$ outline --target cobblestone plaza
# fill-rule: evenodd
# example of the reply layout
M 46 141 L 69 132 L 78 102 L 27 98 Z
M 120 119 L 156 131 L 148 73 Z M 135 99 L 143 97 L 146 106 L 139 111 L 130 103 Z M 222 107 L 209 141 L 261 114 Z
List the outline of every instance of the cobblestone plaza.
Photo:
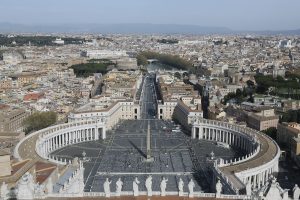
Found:
M 153 191 L 159 191 L 159 183 L 163 177 L 168 179 L 167 189 L 173 191 L 177 189 L 177 183 L 180 177 L 187 184 L 191 178 L 196 180 L 196 191 L 210 192 L 210 173 L 207 161 L 211 156 L 211 152 L 214 152 L 215 157 L 220 157 L 224 159 L 234 158 L 240 156 L 232 149 L 217 146 L 215 142 L 202 140 L 192 140 L 182 132 L 173 132 L 169 131 L 175 126 L 170 122 L 161 120 L 135 120 L 130 121 L 124 121 L 114 129 L 106 140 L 91 141 L 65 147 L 54 152 L 52 156 L 65 159 L 70 159 L 76 156 L 84 160 L 85 174 L 85 191 L 102 192 L 104 179 L 109 178 L 114 184 L 120 177 L 124 183 L 124 191 L 132 191 L 132 181 L 136 176 L 141 183 L 140 188 L 145 191 L 144 182 L 147 176 L 153 175 Z M 151 130 L 151 153 L 154 158 L 154 162 L 144 162 L 146 151 L 146 134 L 148 121 L 150 122 Z M 192 152 L 196 152 L 197 158 L 193 156 Z M 187 186 L 183 189 L 187 191 Z

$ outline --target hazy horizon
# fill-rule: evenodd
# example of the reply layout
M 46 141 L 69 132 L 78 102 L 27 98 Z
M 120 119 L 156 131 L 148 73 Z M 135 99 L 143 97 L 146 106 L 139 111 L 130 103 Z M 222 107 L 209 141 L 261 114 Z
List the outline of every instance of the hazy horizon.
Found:
M 156 0 L 112 0 L 108 1 L 94 0 L 78 1 L 80 0 L 66 0 L 62 1 L 54 0 L 47 2 L 46 1 L 32 0 L 21 1 L 15 0 L 1 0 L 0 22 L 13 24 L 36 25 L 50 26 L 51 25 L 76 24 L 162 24 L 189 25 L 193 25 L 207 27 L 225 27 L 234 30 L 246 30 L 250 31 L 269 30 L 294 30 L 300 28 L 299 22 L 300 16 L 298 9 L 300 6 L 300 0 L 290 0 L 286 1 L 278 0 L 265 0 L 261 1 L 257 0 L 247 1 L 233 0 L 223 1 L 215 0 L 205 1 L 191 0 L 187 1 L 179 0 L 166 0 L 162 1 Z

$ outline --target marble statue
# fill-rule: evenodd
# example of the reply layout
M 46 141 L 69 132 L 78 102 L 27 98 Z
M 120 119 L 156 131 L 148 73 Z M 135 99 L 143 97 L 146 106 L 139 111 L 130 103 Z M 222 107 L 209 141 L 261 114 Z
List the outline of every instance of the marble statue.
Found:
M 219 179 L 218 182 L 216 184 L 216 196 L 218 199 L 221 195 L 222 189 L 222 185 Z
M 183 191 L 184 183 L 182 179 L 183 178 L 180 178 L 178 183 L 179 195 L 179 196 L 183 196 Z
M 28 177 L 28 184 L 31 190 L 34 191 L 34 186 L 35 186 L 32 174 L 31 175 L 28 171 L 27 173 Z
M 250 181 L 248 181 L 246 185 L 246 195 L 249 196 L 251 195 L 252 191 L 252 186 Z
M 116 183 L 116 195 L 119 196 L 121 195 L 122 188 L 123 186 L 123 181 L 122 183 L 121 179 L 120 177 Z
M 43 198 L 43 197 L 45 193 L 44 194 L 45 188 L 43 184 L 36 183 L 34 186 L 34 195 L 39 198 Z
M 49 194 L 53 193 L 53 185 L 52 178 L 50 177 L 46 185 L 47 193 Z
M 161 196 L 166 196 L 166 190 L 167 184 L 168 178 L 167 180 L 164 176 L 163 178 L 160 185 L 161 192 Z
M 148 177 L 145 182 L 145 185 L 147 190 L 147 194 L 148 196 L 152 196 L 152 176 L 151 175 L 149 176 Z
M 268 200 L 282 200 L 282 195 L 284 190 L 280 187 L 279 183 L 277 182 L 275 177 L 272 177 L 270 182 L 271 183 L 267 185 L 265 196 L 264 195 L 263 199 Z
M 188 184 L 189 192 L 189 197 L 192 198 L 194 197 L 194 192 L 195 182 L 194 184 L 193 180 L 192 178 Z
M 17 185 L 17 199 L 33 199 L 34 195 L 34 184 L 32 176 L 29 172 L 26 172 L 21 178 L 18 182 Z
M 111 181 L 107 180 L 109 179 L 107 177 L 106 180 L 103 185 L 104 189 L 105 197 L 110 197 L 110 192 L 111 194 L 110 190 L 110 187 Z
M 141 183 L 140 182 L 137 177 L 136 177 L 133 182 L 133 192 L 134 196 L 139 196 L 139 191 L 138 187 L 140 186 L 137 186 Z
M 8 186 L 4 181 L 1 186 L 0 197 L 0 199 L 7 200 L 8 198 L 9 191 Z
M 289 200 L 288 193 L 288 191 L 290 190 L 286 189 L 283 191 L 283 195 L 282 200 Z
M 258 199 L 261 200 L 263 200 L 264 196 L 263 191 L 259 191 L 258 195 Z
M 293 199 L 295 200 L 299 200 L 300 194 L 300 189 L 296 183 L 293 189 Z

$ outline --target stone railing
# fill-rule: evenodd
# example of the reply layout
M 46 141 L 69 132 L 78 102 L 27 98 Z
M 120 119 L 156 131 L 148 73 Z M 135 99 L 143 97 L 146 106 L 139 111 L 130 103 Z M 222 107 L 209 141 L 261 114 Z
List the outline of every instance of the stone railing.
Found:
M 245 162 L 253 158 L 259 153 L 260 149 L 260 145 L 258 145 L 258 147 L 254 150 L 255 151 L 251 153 L 246 155 L 246 156 L 239 157 L 234 159 L 226 160 L 222 163 L 220 163 L 219 162 L 218 167 L 223 167 L 231 165 L 239 164 L 240 163 Z
M 49 198 L 50 197 L 54 198 L 69 197 L 105 197 L 105 193 L 103 192 L 85 192 L 82 194 L 63 194 L 57 193 L 49 194 L 45 195 Z M 250 196 L 242 195 L 228 195 L 222 194 L 221 193 L 220 198 L 229 199 L 235 199 L 250 200 L 251 198 Z M 216 198 L 216 194 L 214 193 L 213 193 L 194 192 L 192 197 L 203 198 Z M 116 197 L 129 196 L 133 196 L 133 192 L 131 191 L 122 191 L 120 195 L 114 192 L 110 192 L 110 197 Z M 165 194 L 170 197 L 174 196 L 179 196 L 177 191 L 167 191 Z M 158 191 L 153 191 L 152 194 L 154 196 L 160 196 L 162 192 Z M 184 198 L 188 198 L 189 197 L 189 193 L 187 192 L 183 192 L 181 196 Z M 139 196 L 147 196 L 147 192 L 145 191 L 139 191 Z
M 218 177 L 222 179 L 223 179 L 223 184 L 225 181 L 225 185 L 226 184 L 229 186 L 233 193 L 234 193 L 238 190 L 234 185 L 222 171 L 220 171 L 220 170 L 217 166 L 213 166 L 215 167 L 213 168 L 216 175 Z M 240 182 L 240 184 L 244 185 L 244 184 Z

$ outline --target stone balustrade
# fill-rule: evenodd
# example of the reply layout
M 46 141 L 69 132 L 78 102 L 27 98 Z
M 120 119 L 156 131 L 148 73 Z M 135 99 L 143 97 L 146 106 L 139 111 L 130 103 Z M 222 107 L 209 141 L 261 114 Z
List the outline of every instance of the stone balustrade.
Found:
M 221 194 L 220 198 L 225 199 L 237 199 L 250 200 L 251 198 L 250 196 L 242 195 L 229 195 Z M 198 192 L 194 192 L 194 197 L 203 198 L 215 198 L 217 194 L 213 193 L 208 193 Z M 82 195 L 74 194 L 59 194 L 55 193 L 53 194 L 47 194 L 47 197 L 57 198 L 68 197 L 78 197 Z M 103 192 L 84 192 L 83 195 L 83 197 L 105 197 L 105 193 Z M 133 192 L 131 191 L 122 191 L 120 196 L 116 193 L 115 192 L 111 192 L 111 197 L 129 196 L 133 196 Z M 171 192 L 166 192 L 166 196 L 178 196 L 178 192 L 174 191 L 175 192 L 169 191 Z M 147 192 L 143 191 L 141 191 L 139 192 L 140 196 L 147 196 Z M 160 192 L 158 191 L 153 191 L 153 196 L 160 196 Z M 183 192 L 182 196 L 188 198 L 189 193 L 187 192 Z

